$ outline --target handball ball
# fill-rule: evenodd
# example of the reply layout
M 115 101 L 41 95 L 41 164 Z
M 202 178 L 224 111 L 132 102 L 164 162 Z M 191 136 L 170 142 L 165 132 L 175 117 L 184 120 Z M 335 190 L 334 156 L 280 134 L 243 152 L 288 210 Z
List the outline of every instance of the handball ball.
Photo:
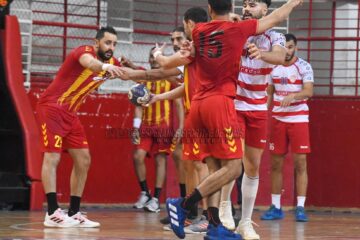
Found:
M 138 106 L 143 106 L 141 105 L 146 104 L 150 101 L 151 95 L 151 94 L 147 87 L 143 84 L 136 84 L 131 87 L 128 93 L 128 97 L 131 102 L 135 105 Z

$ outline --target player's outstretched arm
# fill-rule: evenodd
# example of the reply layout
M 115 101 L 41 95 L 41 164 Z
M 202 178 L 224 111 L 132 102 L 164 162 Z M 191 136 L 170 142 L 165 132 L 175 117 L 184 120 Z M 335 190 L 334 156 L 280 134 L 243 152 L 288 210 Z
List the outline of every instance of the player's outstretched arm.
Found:
M 257 31 L 256 33 L 258 34 L 262 33 L 271 28 L 286 20 L 289 16 L 293 9 L 302 4 L 304 0 L 289 0 L 288 2 L 283 5 L 279 8 L 275 10 L 270 14 L 260 19 L 259 20 Z
M 156 60 L 164 69 L 168 69 L 175 68 L 181 66 L 187 65 L 192 62 L 191 61 L 191 60 L 180 51 L 178 51 L 178 52 L 170 56 L 163 56 L 159 51 L 157 55 L 154 54 Z
M 81 65 L 85 68 L 89 69 L 94 72 L 98 72 L 105 71 L 109 72 L 112 78 L 117 77 L 121 74 L 120 67 L 109 64 L 105 64 L 95 58 L 90 54 L 84 54 L 80 57 L 79 61 Z
M 180 86 L 172 90 L 161 94 L 153 95 L 149 103 L 147 104 L 152 104 L 158 101 L 167 100 L 172 100 L 180 98 L 184 96 L 185 92 L 185 86 L 183 85 Z
M 179 69 L 175 68 L 169 69 L 161 69 L 141 70 L 135 70 L 128 68 L 122 67 L 121 70 L 120 78 L 123 80 L 132 80 L 136 81 L 139 80 L 154 81 L 163 79 L 180 75 L 182 73 Z

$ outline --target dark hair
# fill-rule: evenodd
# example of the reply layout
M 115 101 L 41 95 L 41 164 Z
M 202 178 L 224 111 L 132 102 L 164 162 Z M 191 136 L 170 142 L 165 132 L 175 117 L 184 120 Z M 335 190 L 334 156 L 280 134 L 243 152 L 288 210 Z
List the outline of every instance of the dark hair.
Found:
M 297 39 L 294 34 L 288 33 L 286 35 L 285 33 L 286 42 L 288 42 L 292 40 L 294 41 L 295 45 L 297 45 Z
M 151 48 L 149 52 L 149 59 L 151 57 L 152 53 L 152 51 L 157 47 L 155 46 Z
M 104 36 L 106 31 L 107 32 L 113 34 L 117 36 L 117 32 L 116 31 L 113 27 L 109 26 L 105 27 L 101 27 L 98 31 L 95 38 L 98 40 L 102 39 Z
M 183 26 L 179 26 L 175 28 L 172 32 L 172 33 L 176 32 L 180 32 L 185 33 L 184 27 Z
M 190 20 L 196 23 L 207 22 L 208 20 L 208 16 L 207 11 L 200 7 L 192 7 L 185 12 L 184 17 L 185 22 L 187 22 Z
M 224 15 L 230 13 L 232 10 L 232 0 L 208 0 L 208 3 L 213 11 L 217 14 L 220 15 Z
M 271 4 L 271 0 L 259 0 L 259 2 L 262 2 L 266 4 L 268 8 Z

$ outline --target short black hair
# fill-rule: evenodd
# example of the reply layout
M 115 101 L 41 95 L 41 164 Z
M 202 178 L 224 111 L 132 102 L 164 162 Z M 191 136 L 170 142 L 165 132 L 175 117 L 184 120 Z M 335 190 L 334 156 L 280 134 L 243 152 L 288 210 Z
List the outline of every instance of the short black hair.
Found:
M 295 35 L 291 33 L 287 33 L 286 35 L 285 33 L 286 42 L 288 42 L 292 40 L 294 41 L 295 45 L 297 45 L 297 39 Z
M 179 26 L 175 28 L 174 29 L 172 32 L 172 33 L 176 32 L 180 32 L 185 33 L 184 27 L 183 26 Z
M 153 55 L 152 52 L 156 47 L 157 46 L 154 46 L 150 49 L 149 54 L 149 58 Z
M 101 27 L 98 31 L 95 38 L 98 40 L 102 39 L 104 36 L 106 31 L 107 32 L 113 34 L 116 36 L 117 36 L 117 32 L 116 31 L 113 27 L 109 26 L 105 27 Z
M 207 11 L 200 7 L 192 7 L 185 12 L 184 17 L 185 22 L 187 22 L 190 20 L 196 23 L 207 22 L 208 20 L 208 16 Z
M 271 0 L 259 0 L 259 2 L 262 2 L 266 4 L 268 8 L 271 4 Z
M 208 0 L 208 3 L 214 12 L 219 15 L 225 15 L 231 12 L 232 10 L 232 0 Z

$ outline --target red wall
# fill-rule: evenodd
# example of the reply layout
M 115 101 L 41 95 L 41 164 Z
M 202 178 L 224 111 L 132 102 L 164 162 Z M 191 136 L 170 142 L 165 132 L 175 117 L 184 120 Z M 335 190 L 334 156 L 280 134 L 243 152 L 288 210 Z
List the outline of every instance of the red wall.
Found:
M 312 153 L 308 162 L 309 176 L 309 202 L 313 205 L 318 206 L 335 207 L 360 207 L 360 147 L 359 143 L 360 135 L 360 99 L 317 99 L 310 102 L 310 110 Z
M 314 99 L 309 102 L 310 110 L 312 152 L 309 157 L 308 165 L 309 175 L 309 191 L 307 205 L 330 207 L 360 207 L 360 163 L 359 159 L 360 149 L 356 143 L 360 135 L 360 101 L 345 99 Z M 89 203 L 131 203 L 135 201 L 139 192 L 139 187 L 134 173 L 131 156 L 133 148 L 127 135 L 127 129 L 131 128 L 133 108 L 129 103 L 125 94 L 101 95 L 93 94 L 87 98 L 80 111 L 80 118 L 86 130 L 92 156 L 92 164 L 83 199 Z M 270 205 L 270 164 L 268 152 L 265 152 L 261 167 L 260 186 L 256 205 Z M 58 190 L 60 202 L 67 202 L 69 197 L 69 180 L 71 165 L 71 159 L 65 153 L 58 171 Z M 282 201 L 284 205 L 293 205 L 295 200 L 294 193 L 293 165 L 292 160 L 288 157 L 284 169 L 284 188 Z M 168 195 L 175 196 L 178 190 L 178 186 L 172 161 L 169 161 L 167 186 L 164 191 L 163 196 Z M 154 164 L 153 160 L 147 160 L 149 185 L 153 188 L 154 180 Z M 40 89 L 32 89 L 28 94 L 34 107 L 39 94 Z

